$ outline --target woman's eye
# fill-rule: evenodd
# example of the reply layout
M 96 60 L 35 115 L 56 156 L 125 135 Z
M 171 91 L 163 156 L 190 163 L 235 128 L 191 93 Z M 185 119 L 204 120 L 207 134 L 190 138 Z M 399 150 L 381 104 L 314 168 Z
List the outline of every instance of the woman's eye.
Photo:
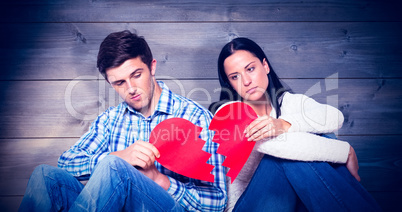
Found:
M 236 76 L 232 76 L 231 79 L 234 80 L 238 79 L 238 75 L 234 75 Z
M 251 72 L 252 70 L 253 72 L 255 68 L 253 67 L 251 67 L 247 70 Z

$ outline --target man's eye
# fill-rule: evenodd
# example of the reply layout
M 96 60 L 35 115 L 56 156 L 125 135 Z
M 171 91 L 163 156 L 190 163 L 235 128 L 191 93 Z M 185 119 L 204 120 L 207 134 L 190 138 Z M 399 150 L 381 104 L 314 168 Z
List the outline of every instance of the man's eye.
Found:
M 124 85 L 122 84 L 125 82 L 121 81 L 116 82 L 114 84 L 118 86 Z
M 134 77 L 135 78 L 139 78 L 141 76 L 140 72 L 139 74 L 135 74 Z

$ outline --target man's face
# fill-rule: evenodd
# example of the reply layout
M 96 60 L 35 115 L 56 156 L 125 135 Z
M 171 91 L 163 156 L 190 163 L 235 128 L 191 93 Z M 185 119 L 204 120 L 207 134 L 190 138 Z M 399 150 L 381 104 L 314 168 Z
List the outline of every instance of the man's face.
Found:
M 106 72 L 107 78 L 109 82 L 112 86 L 125 101 L 127 104 L 144 115 L 146 117 L 150 115 L 158 100 L 155 97 L 154 90 L 155 92 L 155 79 L 154 79 L 156 64 L 156 60 L 152 60 L 151 71 L 145 63 L 143 63 L 140 57 L 127 60 L 122 64 L 118 67 L 109 69 Z

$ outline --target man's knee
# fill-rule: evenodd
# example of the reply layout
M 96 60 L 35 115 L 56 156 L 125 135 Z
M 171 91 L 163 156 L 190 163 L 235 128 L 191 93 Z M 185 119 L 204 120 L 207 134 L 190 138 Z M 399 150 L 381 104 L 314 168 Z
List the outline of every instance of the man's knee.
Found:
M 113 155 L 108 155 L 104 157 L 99 163 L 100 164 L 121 164 L 125 161 L 123 159 L 117 156 Z
M 62 169 L 48 165 L 43 164 L 37 166 L 32 173 L 29 180 L 27 188 L 45 188 L 48 183 L 46 183 L 50 180 L 54 180 L 55 181 L 61 178 L 59 174 L 59 173 L 64 171 Z
M 112 155 L 108 155 L 101 160 L 97 165 L 94 170 L 93 174 L 91 176 L 90 181 L 96 181 L 100 180 L 111 181 L 121 181 L 135 183 L 138 179 L 140 182 L 143 177 L 140 171 L 124 160 L 119 157 Z
M 49 165 L 43 164 L 41 164 L 36 167 L 32 173 L 31 178 L 43 178 L 44 176 L 48 176 L 49 174 L 54 173 L 57 168 Z
M 95 172 L 97 169 L 98 171 L 108 169 L 116 170 L 129 166 L 129 164 L 121 158 L 114 155 L 107 155 L 99 162 L 95 168 Z

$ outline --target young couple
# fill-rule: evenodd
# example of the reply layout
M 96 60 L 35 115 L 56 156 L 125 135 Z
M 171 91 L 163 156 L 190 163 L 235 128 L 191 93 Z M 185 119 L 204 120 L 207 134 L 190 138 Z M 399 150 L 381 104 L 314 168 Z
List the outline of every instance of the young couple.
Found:
M 207 130 L 213 114 L 195 102 L 171 92 L 164 83 L 155 79 L 156 61 L 144 39 L 128 31 L 112 33 L 100 45 L 97 64 L 99 71 L 124 100 L 124 102 L 105 111 L 94 121 L 88 132 L 83 135 L 75 145 L 61 155 L 58 162 L 58 167 L 39 165 L 32 174 L 19 210 L 24 211 L 222 211 L 323 211 L 380 211 L 379 207 L 368 193 L 359 183 L 357 158 L 352 147 L 348 143 L 313 135 L 332 132 L 340 128 L 344 118 L 338 110 L 327 105 L 320 104 L 303 95 L 292 94 L 286 91 L 271 67 L 265 54 L 257 44 L 247 38 L 237 38 L 224 46 L 218 59 L 218 71 L 222 92 L 220 98 L 220 103 L 211 105 L 210 109 L 215 111 L 221 103 L 231 101 L 243 101 L 252 107 L 260 117 L 249 125 L 245 133 L 251 142 L 257 143 L 249 159 L 233 184 L 226 183 L 225 169 L 222 165 L 224 157 L 216 153 L 219 144 L 212 142 L 213 132 Z M 157 148 L 148 142 L 152 130 L 159 122 L 174 117 L 185 118 L 203 129 L 199 137 L 207 142 L 202 149 L 212 155 L 207 162 L 215 167 L 212 172 L 214 179 L 213 183 L 188 178 L 168 170 L 156 161 L 160 154 Z M 305 114 L 313 114 L 318 123 L 305 118 Z M 79 180 L 88 179 L 85 187 Z

